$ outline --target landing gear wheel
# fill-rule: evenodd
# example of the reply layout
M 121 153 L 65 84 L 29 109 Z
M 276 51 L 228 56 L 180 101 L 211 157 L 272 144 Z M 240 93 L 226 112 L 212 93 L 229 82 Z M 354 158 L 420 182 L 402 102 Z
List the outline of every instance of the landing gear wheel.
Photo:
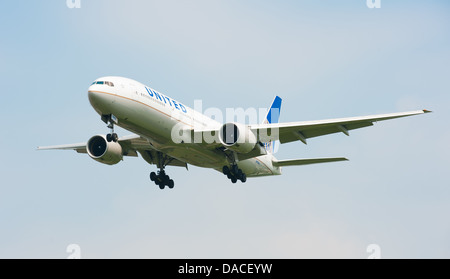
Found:
M 230 174 L 230 168 L 228 166 L 224 166 L 222 170 L 223 170 L 223 174 L 226 175 Z
M 157 177 L 157 176 L 155 172 L 151 172 L 150 175 L 150 179 L 151 181 L 155 181 Z
M 235 176 L 237 174 L 239 169 L 237 165 L 232 165 L 231 170 L 231 171 Z
M 242 173 L 242 175 L 240 179 L 242 183 L 245 183 L 247 181 L 247 177 L 246 177 L 245 173 Z
M 173 189 L 174 187 L 174 182 L 171 178 L 168 182 L 168 185 L 169 189 Z
M 112 141 L 114 142 L 118 142 L 118 138 L 119 139 L 117 134 L 116 133 L 112 133 L 111 138 Z
M 108 128 L 110 129 L 110 133 L 106 135 L 106 138 L 107 142 L 118 142 L 118 136 L 115 132 L 114 134 L 114 126 L 115 122 L 117 125 L 118 121 L 118 118 L 111 114 L 108 115 L 102 115 L 101 119 L 106 123 Z
M 229 167 L 230 166 L 224 166 L 222 169 L 223 173 L 230 179 L 232 183 L 236 183 L 238 179 L 239 180 L 243 183 L 244 183 L 247 181 L 247 177 L 245 173 L 240 169 L 239 168 L 237 164 L 234 164 Z
M 155 174 L 155 172 L 151 172 L 150 175 L 150 179 L 155 182 L 155 183 L 160 189 L 164 189 L 166 186 L 171 189 L 173 189 L 175 184 L 173 180 L 165 173 L 165 167 L 174 159 L 171 157 L 161 152 L 156 152 L 156 156 L 155 161 L 157 162 L 157 166 L 158 170 Z
M 242 179 L 243 173 L 241 169 L 238 169 L 236 176 L 238 179 Z
M 160 170 L 158 173 L 152 172 L 150 174 L 150 180 L 155 182 L 154 183 L 162 190 L 165 189 L 166 186 L 171 189 L 175 188 L 174 187 L 174 181 L 166 174 L 165 174 L 164 170 Z

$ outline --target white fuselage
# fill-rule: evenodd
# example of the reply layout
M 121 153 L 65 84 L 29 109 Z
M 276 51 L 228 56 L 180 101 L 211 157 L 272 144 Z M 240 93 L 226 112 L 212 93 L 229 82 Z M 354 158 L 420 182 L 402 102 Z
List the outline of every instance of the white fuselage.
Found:
M 148 140 L 155 150 L 157 150 L 186 163 L 201 167 L 211 168 L 221 171 L 223 166 L 231 164 L 223 152 L 201 143 L 175 143 L 172 139 L 172 130 L 177 124 L 189 129 L 219 129 L 222 124 L 151 88 L 131 79 L 119 77 L 103 77 L 96 81 L 108 81 L 108 83 L 100 84 L 92 84 L 89 88 L 88 93 L 90 102 L 94 109 L 101 115 L 113 114 L 118 120 L 117 125 L 139 135 Z M 243 170 L 248 177 L 258 176 L 275 175 L 281 174 L 281 168 L 272 166 L 272 153 L 258 157 L 244 160 L 237 160 L 238 167 Z

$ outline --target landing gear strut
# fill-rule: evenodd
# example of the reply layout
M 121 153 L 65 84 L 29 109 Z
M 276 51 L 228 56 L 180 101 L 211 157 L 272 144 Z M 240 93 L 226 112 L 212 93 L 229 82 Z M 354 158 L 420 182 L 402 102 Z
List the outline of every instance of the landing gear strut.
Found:
M 234 164 L 230 166 L 232 167 L 226 166 L 224 166 L 222 170 L 223 170 L 223 174 L 227 176 L 231 181 L 232 183 L 236 183 L 238 181 L 236 180 L 241 180 L 242 183 L 245 183 L 247 179 L 246 175 L 242 170 L 238 168 L 237 164 Z
M 160 169 L 157 173 L 153 172 L 150 173 L 150 180 L 154 182 L 162 190 L 166 187 L 167 185 L 169 189 L 173 189 L 174 187 L 174 181 L 166 174 L 164 170 L 165 166 L 169 164 L 173 159 L 173 158 L 165 156 L 165 155 L 159 152 L 158 151 L 157 162 L 158 168 Z
M 106 138 L 108 142 L 118 142 L 118 136 L 114 131 L 114 123 L 118 123 L 118 122 L 117 118 L 113 115 L 112 114 L 110 115 L 102 115 L 102 119 L 107 125 L 108 123 L 107 127 L 110 129 L 110 133 L 106 135 Z

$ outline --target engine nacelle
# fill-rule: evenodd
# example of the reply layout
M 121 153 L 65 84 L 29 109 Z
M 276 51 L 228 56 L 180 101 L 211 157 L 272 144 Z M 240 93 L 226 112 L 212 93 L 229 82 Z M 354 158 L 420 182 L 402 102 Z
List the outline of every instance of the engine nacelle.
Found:
M 254 133 L 250 130 L 248 126 L 242 124 L 236 123 L 226 123 L 220 128 L 219 135 L 219 140 L 225 147 L 238 153 L 248 153 L 253 150 L 257 142 L 257 139 Z
M 116 164 L 122 160 L 123 156 L 122 149 L 121 145 L 117 142 L 108 142 L 105 135 L 96 135 L 89 139 L 87 143 L 87 152 L 90 157 L 95 160 L 101 163 L 112 165 Z

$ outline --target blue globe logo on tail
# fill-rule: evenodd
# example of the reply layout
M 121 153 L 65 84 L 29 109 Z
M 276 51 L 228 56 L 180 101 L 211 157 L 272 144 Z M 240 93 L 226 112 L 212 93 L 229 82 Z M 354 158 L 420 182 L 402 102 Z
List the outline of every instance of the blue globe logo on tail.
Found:
M 279 123 L 280 112 L 281 108 L 282 100 L 279 96 L 276 96 L 273 101 L 262 124 L 270 124 Z M 275 148 L 276 142 L 272 141 L 269 142 L 265 143 L 264 143 L 266 151 L 269 153 L 275 153 L 276 149 Z

